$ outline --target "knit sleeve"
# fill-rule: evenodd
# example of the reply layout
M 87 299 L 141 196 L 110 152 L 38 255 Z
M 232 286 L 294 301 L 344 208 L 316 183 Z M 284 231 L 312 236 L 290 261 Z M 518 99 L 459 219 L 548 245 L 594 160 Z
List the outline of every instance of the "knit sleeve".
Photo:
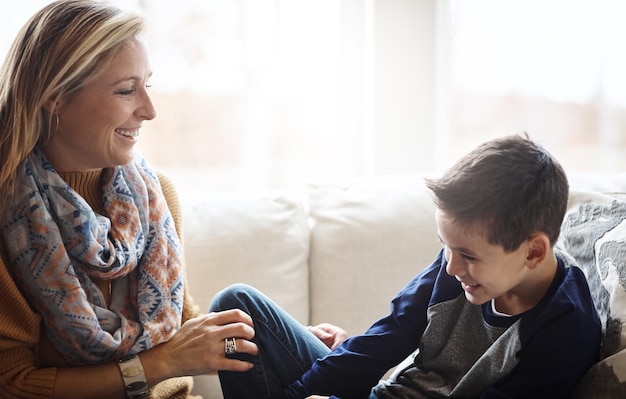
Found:
M 157 172 L 161 187 L 169 209 L 176 226 L 176 230 L 182 245 L 184 248 L 183 235 L 182 210 L 179 198 L 173 182 L 164 174 L 161 172 Z M 198 306 L 194 304 L 193 300 L 188 290 L 187 278 L 185 272 L 185 294 L 183 308 L 183 315 L 182 319 L 183 323 L 189 319 L 198 316 L 200 312 Z M 182 270 L 186 270 L 184 266 Z M 184 262 L 184 255 L 183 257 L 183 264 Z
M 0 398 L 47 398 L 51 396 L 56 376 L 56 368 L 37 368 L 37 361 L 35 349 L 40 339 L 40 316 L 33 311 L 20 291 L 14 281 L 5 262 L 6 253 L 0 244 L 0 307 Z

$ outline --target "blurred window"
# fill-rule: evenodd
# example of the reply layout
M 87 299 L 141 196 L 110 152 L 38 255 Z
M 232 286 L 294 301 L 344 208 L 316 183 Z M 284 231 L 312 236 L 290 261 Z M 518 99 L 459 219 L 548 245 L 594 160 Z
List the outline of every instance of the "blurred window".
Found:
M 569 171 L 626 171 L 626 57 L 621 45 L 626 32 L 622 19 L 626 12 L 626 3 L 612 0 L 585 1 L 579 0 L 475 0 L 471 1 L 451 0 L 449 11 L 449 76 L 447 96 L 447 137 L 459 150 L 473 146 L 476 142 L 513 131 L 526 131 L 550 149 Z
M 170 172 L 181 186 L 221 189 L 298 188 L 315 179 L 440 171 L 479 143 L 496 136 L 526 131 L 551 150 L 569 171 L 626 171 L 626 78 L 626 59 L 619 45 L 626 32 L 626 25 L 617 20 L 626 12 L 626 2 L 606 0 L 348 0 L 112 0 L 123 7 L 138 8 L 150 21 L 147 36 L 154 72 L 151 91 L 159 117 L 143 126 L 139 147 L 153 164 Z M 48 1 L 7 2 L 0 18 L 0 49 L 3 55 L 23 22 Z

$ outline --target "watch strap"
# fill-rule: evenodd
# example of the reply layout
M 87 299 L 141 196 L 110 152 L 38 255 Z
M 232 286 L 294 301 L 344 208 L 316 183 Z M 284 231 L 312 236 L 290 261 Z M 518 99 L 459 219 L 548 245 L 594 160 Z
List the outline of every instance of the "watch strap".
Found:
M 119 360 L 117 364 L 120 370 L 124 383 L 127 398 L 132 399 L 145 398 L 149 391 L 146 375 L 139 357 L 135 355 L 130 355 Z

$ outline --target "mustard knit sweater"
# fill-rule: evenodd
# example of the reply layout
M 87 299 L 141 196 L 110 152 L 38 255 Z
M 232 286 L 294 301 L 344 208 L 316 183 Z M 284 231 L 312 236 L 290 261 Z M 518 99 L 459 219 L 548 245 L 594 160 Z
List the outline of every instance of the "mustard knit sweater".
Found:
M 15 282 L 10 272 L 4 242 L 0 239 L 0 398 L 50 398 L 54 386 L 57 368 L 67 366 L 64 359 L 47 338 L 44 332 L 41 317 L 33 310 Z M 100 179 L 101 171 L 84 173 L 62 173 L 61 177 L 90 204 L 96 213 L 102 213 L 103 207 Z M 150 399 L 188 399 L 193 383 L 191 377 L 166 380 L 151 388 Z M 179 237 L 182 237 L 182 217 L 180 205 L 174 186 L 164 175 L 158 174 L 162 189 L 174 220 Z M 198 315 L 198 311 L 186 290 L 183 311 L 183 322 Z M 109 304 L 110 300 L 110 281 L 98 281 L 97 283 Z

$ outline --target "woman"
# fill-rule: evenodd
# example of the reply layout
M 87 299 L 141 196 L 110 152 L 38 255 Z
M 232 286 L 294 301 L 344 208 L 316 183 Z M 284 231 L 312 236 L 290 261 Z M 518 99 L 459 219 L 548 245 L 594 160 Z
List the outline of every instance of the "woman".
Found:
M 67 0 L 50 3 L 31 18 L 18 35 L 0 71 L 0 227 L 0 397 L 39 398 L 185 398 L 191 392 L 191 376 L 223 370 L 244 371 L 252 367 L 250 363 L 225 357 L 225 339 L 237 336 L 236 351 L 255 355 L 257 347 L 249 341 L 254 334 L 250 317 L 238 311 L 199 315 L 185 289 L 180 241 L 180 208 L 172 184 L 150 167 L 133 149 L 143 123 L 157 116 L 147 89 L 151 70 L 145 45 L 141 39 L 144 23 L 140 17 L 96 1 Z

